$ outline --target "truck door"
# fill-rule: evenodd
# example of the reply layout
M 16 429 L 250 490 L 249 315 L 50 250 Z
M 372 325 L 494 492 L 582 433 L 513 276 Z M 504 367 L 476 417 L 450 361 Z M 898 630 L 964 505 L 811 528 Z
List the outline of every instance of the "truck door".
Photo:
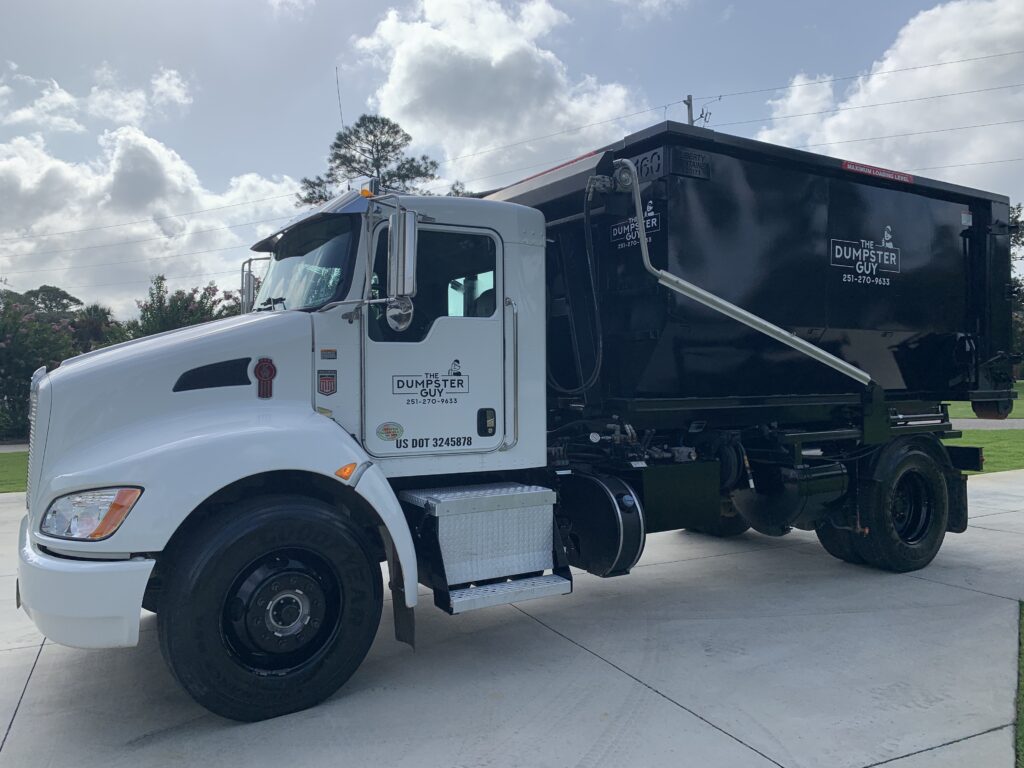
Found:
M 418 232 L 416 289 L 412 324 L 401 333 L 389 327 L 383 304 L 369 304 L 363 312 L 363 444 L 371 456 L 392 456 L 486 452 L 498 449 L 504 437 L 503 312 L 502 243 L 493 231 L 474 228 L 420 225 Z M 387 227 L 377 229 L 371 290 L 374 298 L 386 296 Z

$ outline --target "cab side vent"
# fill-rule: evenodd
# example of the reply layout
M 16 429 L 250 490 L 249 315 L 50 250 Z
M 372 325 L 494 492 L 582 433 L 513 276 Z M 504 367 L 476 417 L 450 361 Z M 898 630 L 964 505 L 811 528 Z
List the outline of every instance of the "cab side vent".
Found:
M 246 386 L 252 384 L 248 374 L 248 369 L 251 358 L 247 357 L 223 361 L 194 368 L 186 371 L 180 375 L 173 388 L 172 392 L 177 392 L 202 389 L 235 386 Z

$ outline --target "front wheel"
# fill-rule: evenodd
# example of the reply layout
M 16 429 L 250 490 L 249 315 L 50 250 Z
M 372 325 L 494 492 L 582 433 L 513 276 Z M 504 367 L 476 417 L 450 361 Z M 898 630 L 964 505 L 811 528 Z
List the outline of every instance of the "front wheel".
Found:
M 372 559 L 360 528 L 342 512 L 320 501 L 298 496 L 273 496 L 243 501 L 203 521 L 171 554 L 173 561 L 161 601 L 158 626 L 162 653 L 174 676 L 196 701 L 214 713 L 236 720 L 257 721 L 308 708 L 328 697 L 352 675 L 367 653 L 378 628 L 384 598 L 379 564 Z

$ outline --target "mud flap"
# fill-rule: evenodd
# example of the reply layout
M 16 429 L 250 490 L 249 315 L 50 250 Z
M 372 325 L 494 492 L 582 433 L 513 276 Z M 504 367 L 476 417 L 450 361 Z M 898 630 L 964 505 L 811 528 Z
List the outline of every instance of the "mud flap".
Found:
M 949 508 L 947 530 L 951 533 L 962 533 L 966 531 L 968 523 L 967 476 L 958 471 L 947 470 L 945 474 L 948 496 L 948 504 Z
M 405 597 L 404 580 L 401 566 L 389 537 L 384 536 L 386 554 L 389 572 L 389 587 L 392 597 L 395 639 L 415 649 L 415 615 L 414 608 L 407 607 Z

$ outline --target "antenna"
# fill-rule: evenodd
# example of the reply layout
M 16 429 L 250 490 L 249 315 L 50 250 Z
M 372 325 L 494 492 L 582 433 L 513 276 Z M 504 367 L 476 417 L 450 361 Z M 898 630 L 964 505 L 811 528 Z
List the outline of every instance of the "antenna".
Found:
M 345 123 L 343 113 L 340 89 L 340 79 L 338 66 L 335 67 L 337 96 L 342 130 L 345 130 Z

